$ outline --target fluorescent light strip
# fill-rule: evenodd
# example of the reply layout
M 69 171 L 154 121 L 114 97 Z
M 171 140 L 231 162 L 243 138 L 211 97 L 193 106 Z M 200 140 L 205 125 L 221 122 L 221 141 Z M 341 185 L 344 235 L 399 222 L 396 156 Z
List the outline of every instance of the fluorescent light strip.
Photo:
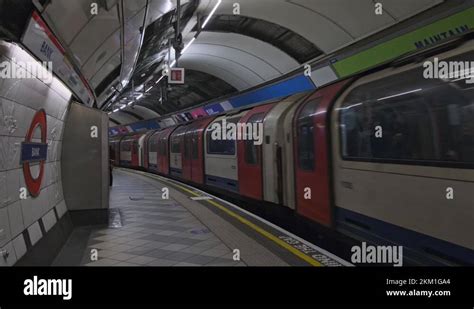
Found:
M 196 37 L 193 37 L 183 49 L 181 53 L 182 54 L 186 53 L 185 52 L 196 39 Z
M 148 88 L 145 92 L 148 92 L 154 87 L 152 86 Z
M 143 96 L 143 94 L 140 94 L 136 99 L 136 100 L 140 100 Z
M 163 74 L 156 82 L 155 84 L 157 84 L 165 77 Z
M 381 98 L 377 99 L 377 101 L 380 101 L 388 99 L 397 97 L 413 93 L 417 92 L 422 91 L 421 87 L 420 89 L 418 89 L 402 93 L 394 95 Z
M 119 111 L 121 109 L 117 109 L 113 110 L 113 113 L 115 113 Z
M 218 3 L 215 5 L 210 14 L 206 19 L 201 28 L 202 29 L 204 29 L 207 24 L 212 17 L 219 6 L 222 2 L 222 0 L 218 0 Z

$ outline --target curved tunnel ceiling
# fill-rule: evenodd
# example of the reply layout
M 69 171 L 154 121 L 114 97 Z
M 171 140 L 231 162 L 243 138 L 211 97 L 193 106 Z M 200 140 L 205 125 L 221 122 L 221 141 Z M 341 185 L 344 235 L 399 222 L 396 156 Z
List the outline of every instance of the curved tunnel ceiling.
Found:
M 381 0 L 386 14 L 374 18 L 372 0 L 347 1 L 343 0 L 258 0 L 240 0 L 241 15 L 233 15 L 234 1 L 224 0 L 199 36 L 180 58 L 179 66 L 187 69 L 186 87 L 174 87 L 169 96 L 169 101 L 156 103 L 164 89 L 152 90 L 150 95 L 140 100 L 137 104 L 154 110 L 161 114 L 169 113 L 203 103 L 207 100 L 250 88 L 274 79 L 294 70 L 309 61 L 332 52 L 395 24 L 443 1 L 436 0 L 422 0 L 418 1 L 402 0 Z M 217 1 L 203 0 L 196 9 L 192 19 L 186 14 L 185 42 L 189 41 L 197 32 L 198 17 L 204 20 Z M 203 88 L 191 78 L 194 72 L 199 72 L 213 77 L 216 83 L 227 84 L 228 88 L 212 87 L 210 97 L 199 94 Z M 166 53 L 147 71 L 147 76 L 153 76 L 149 83 L 154 82 L 161 74 L 161 66 Z M 144 45 L 144 50 L 160 50 L 156 44 Z M 158 37 L 150 27 L 149 36 L 159 41 Z M 360 23 L 360 19 L 368 22 Z M 146 88 L 148 83 L 140 89 Z M 345 9 L 340 9 L 343 4 Z
M 95 92 L 99 106 L 108 101 L 107 112 L 139 99 L 136 104 L 142 113 L 126 112 L 131 108 L 109 115 L 121 124 L 154 117 L 203 103 L 207 100 L 247 89 L 281 76 L 316 58 L 327 55 L 383 30 L 445 1 L 442 0 L 377 0 L 383 4 L 384 15 L 374 15 L 374 0 L 238 0 L 223 0 L 202 32 L 197 32 L 197 24 L 204 22 L 218 0 L 182 0 L 181 28 L 185 45 L 198 33 L 197 38 L 179 60 L 179 66 L 186 68 L 186 85 L 172 87 L 170 92 L 162 84 L 145 93 L 146 89 L 160 77 L 164 62 L 167 58 L 170 41 L 174 36 L 176 0 L 99 0 L 99 14 L 91 17 L 90 10 L 91 0 L 70 1 L 39 1 L 34 4 L 43 3 L 41 14 L 65 48 Z M 121 76 L 135 67 L 128 85 L 122 90 Z M 234 3 L 240 4 L 240 14 L 234 15 Z M 142 30 L 145 24 L 142 46 L 140 46 Z M 173 50 L 170 58 L 175 59 Z M 120 91 L 120 96 L 113 95 Z

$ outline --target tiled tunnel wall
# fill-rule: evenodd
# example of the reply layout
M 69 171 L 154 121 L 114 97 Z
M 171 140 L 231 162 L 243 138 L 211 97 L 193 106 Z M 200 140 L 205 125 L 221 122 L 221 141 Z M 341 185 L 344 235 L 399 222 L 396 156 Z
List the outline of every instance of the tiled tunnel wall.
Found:
M 71 97 L 71 93 L 56 77 L 49 81 L 36 74 L 36 78 L 12 78 L 0 77 L 0 265 L 13 265 L 25 255 L 28 249 L 36 244 L 58 221 L 66 213 L 67 209 L 63 196 L 61 176 L 61 150 L 64 122 Z M 44 175 L 41 186 L 41 191 L 38 197 L 33 197 L 29 195 L 25 200 L 20 198 L 20 188 L 25 188 L 25 180 L 20 159 L 21 144 L 24 140 L 35 113 L 40 109 L 44 109 L 47 115 L 47 139 L 48 147 Z M 16 45 L 0 40 L 0 70 L 7 64 L 18 67 L 24 63 L 35 63 L 34 59 L 26 52 Z M 39 170 L 37 162 L 32 168 L 32 176 L 38 175 Z M 39 141 L 39 130 L 36 130 L 34 141 Z

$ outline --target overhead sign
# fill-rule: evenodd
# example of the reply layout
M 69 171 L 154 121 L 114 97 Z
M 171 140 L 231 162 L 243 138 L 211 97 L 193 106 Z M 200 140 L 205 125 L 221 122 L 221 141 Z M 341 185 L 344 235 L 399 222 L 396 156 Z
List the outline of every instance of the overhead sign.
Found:
M 25 180 L 25 183 L 29 192 L 33 197 L 37 197 L 40 193 L 42 180 L 44 175 L 44 165 L 47 158 L 47 120 L 45 111 L 41 108 L 34 116 L 24 142 L 21 144 L 21 156 L 20 160 L 23 165 L 23 172 Z M 39 174 L 35 179 L 32 175 L 30 163 L 34 163 L 35 162 L 39 162 Z M 32 142 L 35 131 L 39 127 L 41 135 L 41 142 Z
M 168 83 L 171 84 L 184 84 L 185 73 L 185 69 L 183 68 L 170 68 L 170 70 L 168 76 Z
M 77 73 L 65 55 L 65 51 L 57 39 L 37 12 L 34 11 L 22 39 L 22 43 L 37 57 L 43 61 L 52 62 L 53 71 L 76 95 L 83 103 L 89 106 L 92 106 L 94 101 L 94 97 L 85 79 Z

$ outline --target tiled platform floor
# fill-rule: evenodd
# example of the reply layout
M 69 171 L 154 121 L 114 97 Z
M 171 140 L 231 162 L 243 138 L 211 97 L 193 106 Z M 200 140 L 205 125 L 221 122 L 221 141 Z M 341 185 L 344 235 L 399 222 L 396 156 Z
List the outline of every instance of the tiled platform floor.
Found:
M 115 171 L 113 183 L 110 194 L 110 203 L 111 215 L 109 227 L 93 231 L 90 236 L 81 264 L 87 266 L 245 266 L 246 263 L 234 261 L 232 251 L 202 223 L 171 197 L 167 200 L 162 199 L 162 192 L 142 179 L 120 171 Z M 91 252 L 94 248 L 98 250 L 98 261 L 91 261 Z

